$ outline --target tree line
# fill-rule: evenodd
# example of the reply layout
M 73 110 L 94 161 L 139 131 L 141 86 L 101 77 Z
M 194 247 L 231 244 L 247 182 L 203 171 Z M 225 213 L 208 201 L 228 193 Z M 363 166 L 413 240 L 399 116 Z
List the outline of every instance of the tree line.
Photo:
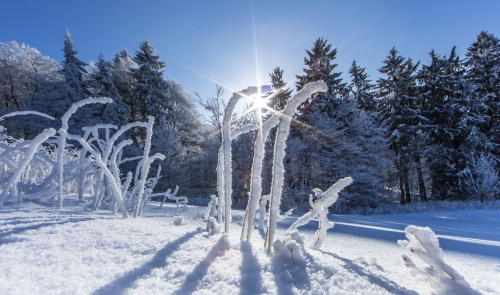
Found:
M 334 210 L 345 212 L 350 208 L 368 206 L 374 208 L 385 202 L 397 201 L 403 204 L 416 201 L 439 200 L 493 200 L 500 196 L 498 176 L 500 132 L 500 40 L 492 34 L 482 30 L 468 49 L 463 59 L 458 56 L 454 46 L 446 56 L 431 50 L 427 64 L 422 64 L 400 54 L 396 48 L 391 49 L 378 70 L 382 76 L 375 81 L 369 79 L 365 69 L 354 60 L 349 68 L 350 82 L 344 82 L 335 62 L 337 51 L 325 38 L 318 38 L 306 53 L 304 72 L 297 76 L 296 91 L 310 82 L 321 80 L 327 83 L 329 91 L 315 95 L 301 105 L 293 119 L 285 160 L 285 180 L 283 194 L 283 208 L 308 208 L 308 195 L 314 187 L 326 188 L 340 178 L 351 175 L 355 182 L 342 192 Z M 30 46 L 14 42 L 0 43 L 0 115 L 17 110 L 36 110 L 59 118 L 72 103 L 91 97 L 108 97 L 114 99 L 112 104 L 90 106 L 72 117 L 71 131 L 76 134 L 85 126 L 102 123 L 120 125 L 154 116 L 155 120 L 152 151 L 165 154 L 160 189 L 178 184 L 188 195 L 208 195 L 215 192 L 217 155 L 221 140 L 220 133 L 224 104 L 222 87 L 216 86 L 215 96 L 204 99 L 199 96 L 189 97 L 180 84 L 164 76 L 165 65 L 148 40 L 141 43 L 133 56 L 126 50 L 118 52 L 110 62 L 100 54 L 95 63 L 87 64 L 79 59 L 69 32 L 64 37 L 64 58 L 61 64 Z M 233 181 L 234 197 L 244 203 L 247 197 L 255 134 L 248 133 L 233 141 Z M 293 91 L 285 86 L 282 68 L 276 67 L 269 75 L 274 93 L 269 100 L 264 120 L 275 110 L 283 110 Z M 30 138 L 54 122 L 36 117 L 24 121 L 14 118 L 1 122 L 11 136 Z M 271 131 L 266 147 L 263 193 L 270 193 L 272 153 L 275 131 Z M 139 147 L 143 144 L 145 133 L 137 127 L 129 135 Z M 204 122 L 199 119 L 195 102 L 209 111 L 210 117 Z M 234 121 L 235 127 L 257 120 L 254 113 Z M 134 154 L 131 146 L 126 152 Z

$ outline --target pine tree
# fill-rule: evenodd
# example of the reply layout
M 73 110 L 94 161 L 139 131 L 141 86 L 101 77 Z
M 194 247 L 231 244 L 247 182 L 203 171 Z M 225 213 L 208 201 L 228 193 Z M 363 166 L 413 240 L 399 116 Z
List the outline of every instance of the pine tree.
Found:
M 108 97 L 113 99 L 113 103 L 104 105 L 93 105 L 92 107 L 96 109 L 102 117 L 102 121 L 107 123 L 119 125 L 120 126 L 126 124 L 130 119 L 130 107 L 124 103 L 113 81 L 113 78 L 111 70 L 111 63 L 104 60 L 103 54 L 99 54 L 98 61 L 96 64 L 96 71 L 92 73 L 89 73 L 88 85 L 93 97 Z
M 40 91 L 34 96 L 32 109 L 46 113 L 56 118 L 60 118 L 70 107 L 74 103 L 91 96 L 85 77 L 87 73 L 85 66 L 88 65 L 77 58 L 72 39 L 68 31 L 67 31 L 64 37 L 64 59 L 62 63 L 62 68 L 60 72 L 61 79 L 44 82 L 40 84 Z M 72 115 L 69 124 L 69 132 L 75 134 L 82 134 L 81 128 L 87 126 L 102 122 L 100 119 L 97 123 L 93 112 L 88 112 L 90 106 L 85 106 Z M 56 120 L 50 123 L 52 127 L 57 128 L 60 121 Z M 39 126 L 35 126 L 30 132 L 36 133 Z
M 120 95 L 129 106 L 133 103 L 131 102 L 133 87 L 135 80 L 131 74 L 132 69 L 137 69 L 137 64 L 133 60 L 128 51 L 125 49 L 115 54 L 113 61 L 113 63 L 111 67 L 111 71 L 114 84 L 118 91 Z
M 90 93 L 86 87 L 86 81 L 84 81 L 84 76 L 87 72 L 85 68 L 87 64 L 78 59 L 76 55 L 78 52 L 74 50 L 74 46 L 73 41 L 68 30 L 64 37 L 64 46 L 63 50 L 64 54 L 64 59 L 61 72 L 64 78 L 66 87 L 68 88 L 67 92 L 69 98 L 71 102 L 76 102 L 88 97 L 89 97 Z
M 390 147 L 396 154 L 396 161 L 395 165 L 398 171 L 399 177 L 401 196 L 401 204 L 411 202 L 409 173 L 411 160 L 416 154 L 420 162 L 418 151 L 412 150 L 411 148 L 412 135 L 420 133 L 422 121 L 426 119 L 421 116 L 421 103 L 418 96 L 418 90 L 415 73 L 419 63 L 414 64 L 411 58 L 406 59 L 399 55 L 397 50 L 393 47 L 384 61 L 384 66 L 378 70 L 379 72 L 386 75 L 386 79 L 380 78 L 377 82 L 378 84 L 379 94 L 382 99 L 380 106 L 380 110 L 384 118 L 388 122 Z M 420 193 L 425 195 L 425 188 L 419 185 L 421 189 Z M 419 183 L 423 183 L 423 180 L 419 179 Z
M 132 94 L 132 117 L 135 122 L 150 115 L 154 115 L 158 113 L 167 113 L 170 107 L 166 97 L 166 84 L 163 78 L 163 71 L 160 70 L 166 66 L 165 62 L 159 61 L 160 55 L 154 55 L 155 50 L 150 42 L 146 40 L 139 45 L 139 51 L 137 51 L 133 61 L 139 66 L 135 69 L 131 69 L 131 76 L 136 80 L 133 84 L 134 88 Z
M 160 70 L 165 67 L 165 63 L 159 60 L 160 56 L 154 54 L 155 50 L 149 41 L 147 40 L 140 44 L 133 61 L 137 64 L 137 68 L 131 70 L 131 75 L 134 80 L 133 85 L 130 102 L 132 111 L 131 116 L 133 121 L 138 121 L 150 115 L 154 116 L 158 122 L 169 121 L 168 117 L 171 108 L 167 96 L 167 85 L 163 77 L 163 71 Z M 138 142 L 142 142 L 145 135 L 140 129 L 135 129 L 135 137 Z
M 463 78 L 464 73 L 463 64 L 456 53 L 456 47 L 453 47 L 448 57 L 437 55 L 433 49 L 429 54 L 432 62 L 428 65 L 423 65 L 418 74 L 418 80 L 421 85 L 422 113 L 428 120 L 426 134 L 428 148 L 426 152 L 427 162 L 432 183 L 432 198 L 439 199 L 455 198 L 459 196 L 458 187 L 458 174 L 464 167 L 466 156 L 463 144 L 471 130 L 468 124 L 461 124 L 467 114 L 463 111 L 468 108 L 467 91 Z
M 477 125 L 478 131 L 487 135 L 488 139 L 493 145 L 487 144 L 482 144 L 488 149 L 498 155 L 500 155 L 499 151 L 500 145 L 500 40 L 492 34 L 482 30 L 477 36 L 477 40 L 468 49 L 466 56 L 465 65 L 467 69 L 466 78 L 468 82 L 475 88 L 471 97 L 475 106 L 483 116 L 483 122 Z
M 352 76 L 352 81 L 349 87 L 352 95 L 357 102 L 360 109 L 367 111 L 372 112 L 376 110 L 376 102 L 374 98 L 375 94 L 373 90 L 374 90 L 374 85 L 371 84 L 367 74 L 365 72 L 365 68 L 359 67 L 354 59 L 348 72 Z
M 311 112 L 313 107 L 318 111 L 329 113 L 334 109 L 338 103 L 338 98 L 346 97 L 348 94 L 347 84 L 342 82 L 342 78 L 339 78 L 342 73 L 331 73 L 338 65 L 330 63 L 336 58 L 337 50 L 336 48 L 331 51 L 331 44 L 327 44 L 327 40 L 319 37 L 315 42 L 311 51 L 306 50 L 308 57 L 304 57 L 304 62 L 307 67 L 303 69 L 305 74 L 301 76 L 297 75 L 296 87 L 298 92 L 305 85 L 311 82 L 320 81 L 325 81 L 328 86 L 328 91 L 325 93 L 313 95 L 311 99 L 306 100 L 300 107 L 300 111 L 304 114 Z
M 278 110 L 283 110 L 285 107 L 288 101 L 291 97 L 292 90 L 288 88 L 285 89 L 286 84 L 283 80 L 283 74 L 284 70 L 281 70 L 280 67 L 276 67 L 269 75 L 271 79 L 272 87 L 275 91 L 275 94 L 272 95 L 268 104 L 269 107 Z

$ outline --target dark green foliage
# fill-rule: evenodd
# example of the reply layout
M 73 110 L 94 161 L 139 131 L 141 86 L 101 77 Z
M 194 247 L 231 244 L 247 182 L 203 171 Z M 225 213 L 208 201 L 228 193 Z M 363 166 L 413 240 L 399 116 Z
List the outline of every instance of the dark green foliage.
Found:
M 170 108 L 166 95 L 166 84 L 163 78 L 163 71 L 160 70 L 166 66 L 164 62 L 159 61 L 160 55 L 154 55 L 155 50 L 147 39 L 139 45 L 139 49 L 133 59 L 138 67 L 131 70 L 131 75 L 134 80 L 133 84 L 134 88 L 132 94 L 132 117 L 134 121 L 140 120 L 150 115 L 154 115 L 160 113 L 166 114 Z
M 352 95 L 357 102 L 360 109 L 367 111 L 372 112 L 376 110 L 376 102 L 374 98 L 375 94 L 374 87 L 370 82 L 372 81 L 368 79 L 368 76 L 365 72 L 365 68 L 361 68 L 361 67 L 357 65 L 356 61 L 353 61 L 349 70 L 349 74 L 351 75 L 352 81 L 349 87 Z
M 272 95 L 269 101 L 268 106 L 276 110 L 283 110 L 285 107 L 288 101 L 291 97 L 292 90 L 288 88 L 285 89 L 286 84 L 283 80 L 283 74 L 284 70 L 281 70 L 280 67 L 276 67 L 273 72 L 269 74 L 271 79 L 272 87 L 276 92 Z
M 331 73 L 337 66 L 337 64 L 331 64 L 336 57 L 337 49 L 331 50 L 331 44 L 327 44 L 327 40 L 319 37 L 315 42 L 311 51 L 306 50 L 308 57 L 304 57 L 304 62 L 307 67 L 303 69 L 305 75 L 296 75 L 297 80 L 296 85 L 298 92 L 305 85 L 311 82 L 320 81 L 324 81 L 327 83 L 328 89 L 327 93 L 316 94 L 304 102 L 299 108 L 302 113 L 305 114 L 312 112 L 313 108 L 317 111 L 328 113 L 332 113 L 336 103 L 337 105 L 336 99 L 346 97 L 348 93 L 347 83 L 342 83 L 342 79 L 340 78 L 341 72 L 337 73 Z

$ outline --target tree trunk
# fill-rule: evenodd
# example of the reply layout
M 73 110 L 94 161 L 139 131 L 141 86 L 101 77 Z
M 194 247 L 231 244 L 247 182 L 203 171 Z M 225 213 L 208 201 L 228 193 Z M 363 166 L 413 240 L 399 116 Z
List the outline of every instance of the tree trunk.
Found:
M 410 203 L 412 201 L 411 196 L 410 189 L 409 176 L 409 172 L 408 163 L 404 163 L 404 176 L 403 174 L 404 179 L 405 189 L 406 199 L 406 203 Z
M 420 155 L 417 152 L 414 157 L 414 160 L 416 164 L 417 173 L 419 189 L 420 197 L 422 202 L 424 202 L 428 200 L 426 192 L 425 183 L 423 177 L 423 175 L 421 161 Z

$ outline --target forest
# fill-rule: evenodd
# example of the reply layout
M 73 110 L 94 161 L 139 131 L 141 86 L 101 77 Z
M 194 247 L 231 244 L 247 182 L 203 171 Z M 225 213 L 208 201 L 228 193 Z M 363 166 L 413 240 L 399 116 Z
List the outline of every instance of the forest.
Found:
M 284 70 L 278 64 L 269 75 L 269 87 L 258 85 L 267 104 L 261 109 L 235 114 L 230 122 L 233 130 L 249 125 L 261 125 L 277 111 L 283 111 L 294 92 L 315 81 L 325 81 L 328 91 L 314 94 L 300 105 L 292 118 L 284 159 L 284 176 L 281 210 L 309 211 L 309 195 L 314 188 L 326 189 L 340 178 L 350 176 L 355 181 L 340 193 L 337 201 L 329 210 L 333 213 L 381 213 L 388 204 L 400 206 L 431 201 L 493 201 L 500 198 L 499 164 L 500 124 L 500 40 L 491 33 L 480 31 L 463 58 L 458 55 L 455 46 L 446 53 L 429 52 L 429 60 L 417 61 L 403 55 L 395 48 L 388 48 L 387 57 L 381 57 L 380 78 L 373 80 L 366 74 L 366 70 L 354 60 L 349 69 L 350 81 L 343 81 L 335 63 L 337 51 L 325 38 L 319 38 L 305 52 L 303 73 L 297 73 L 295 86 L 288 86 L 283 79 Z M 178 186 L 179 194 L 200 205 L 208 205 L 210 195 L 216 194 L 218 155 L 223 140 L 222 125 L 227 102 L 223 87 L 215 84 L 213 96 L 188 95 L 181 85 L 166 77 L 169 70 L 148 39 L 142 42 L 134 53 L 123 50 L 107 61 L 101 53 L 95 62 L 86 63 L 80 60 L 71 37 L 67 31 L 62 48 L 65 57 L 61 63 L 30 46 L 12 41 L 0 44 L 0 138 L 3 152 L 11 145 L 37 139 L 43 129 L 52 128 L 88 138 L 90 133 L 107 140 L 113 136 L 132 139 L 122 146 L 121 157 L 131 160 L 119 162 L 121 172 L 135 170 L 134 157 L 144 149 L 164 156 L 155 158 L 148 175 L 155 181 L 151 194 Z M 232 141 L 232 205 L 242 208 L 246 206 L 251 183 L 252 162 L 257 135 L 256 131 L 243 134 Z M 262 195 L 270 194 L 273 175 L 273 151 L 278 134 L 274 126 L 265 141 L 262 169 Z M 72 115 L 64 129 L 64 114 L 73 104 L 93 98 L 100 102 L 102 97 L 110 98 L 112 102 L 88 104 Z M 60 147 L 57 141 L 48 140 L 43 148 L 49 155 Z M 68 147 L 78 150 L 83 143 L 68 137 Z M 130 126 L 118 135 L 111 126 Z M 131 183 L 146 182 L 147 175 L 143 178 L 127 179 Z M 56 119 L 30 114 L 29 110 L 45 114 Z M 4 116 L 13 112 L 25 112 L 24 116 Z M 204 108 L 208 115 L 201 117 L 198 107 Z M 102 126 L 91 131 L 89 126 Z

